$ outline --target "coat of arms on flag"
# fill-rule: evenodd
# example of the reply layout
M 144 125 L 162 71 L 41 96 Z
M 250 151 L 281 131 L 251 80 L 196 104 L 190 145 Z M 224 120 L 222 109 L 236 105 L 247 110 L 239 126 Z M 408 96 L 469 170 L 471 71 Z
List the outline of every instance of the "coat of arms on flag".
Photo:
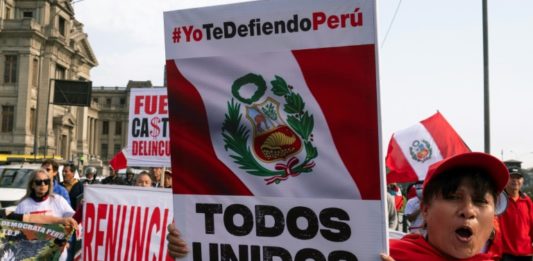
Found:
M 233 98 L 228 103 L 228 111 L 225 115 L 222 130 L 226 150 L 230 150 L 235 163 L 250 174 L 266 178 L 266 184 L 277 184 L 286 179 L 297 176 L 302 173 L 311 173 L 315 164 L 312 160 L 318 156 L 317 148 L 313 144 L 313 129 L 314 121 L 313 116 L 305 108 L 305 103 L 300 95 L 293 91 L 293 87 L 287 84 L 283 78 L 278 75 L 271 83 L 271 90 L 277 97 L 265 97 L 266 82 L 261 75 L 250 73 L 234 81 L 232 88 Z M 250 130 L 242 122 L 241 104 L 245 105 L 246 117 L 253 129 L 252 150 L 248 144 Z M 248 99 L 242 97 L 239 91 L 244 84 L 252 84 L 256 86 L 254 94 Z M 279 99 L 284 100 L 283 109 L 287 115 L 287 124 L 279 112 L 280 107 Z M 305 156 L 304 161 L 300 163 L 295 155 L 301 153 L 304 146 Z M 260 162 L 276 163 L 275 168 L 271 170 Z
M 386 159 L 386 166 L 390 171 L 387 175 L 387 183 L 400 182 L 415 182 L 420 180 L 424 180 L 427 170 L 430 165 L 442 159 L 458 154 L 471 151 L 468 147 L 457 133 L 439 111 L 430 117 L 406 129 L 395 132 L 392 137 L 389 143 Z

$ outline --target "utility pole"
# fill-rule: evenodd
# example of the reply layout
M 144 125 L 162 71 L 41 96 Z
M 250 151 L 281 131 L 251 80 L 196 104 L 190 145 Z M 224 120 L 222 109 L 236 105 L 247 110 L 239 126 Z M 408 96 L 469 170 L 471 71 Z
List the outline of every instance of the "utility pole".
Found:
M 489 72 L 488 37 L 488 29 L 487 0 L 482 0 L 483 32 L 483 51 L 484 83 L 484 153 L 490 153 L 490 120 L 489 85 Z

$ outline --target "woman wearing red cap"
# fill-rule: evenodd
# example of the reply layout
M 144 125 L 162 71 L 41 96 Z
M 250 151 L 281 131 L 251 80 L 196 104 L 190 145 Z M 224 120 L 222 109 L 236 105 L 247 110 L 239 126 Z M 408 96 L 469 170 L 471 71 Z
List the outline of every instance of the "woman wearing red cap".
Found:
M 508 179 L 507 169 L 501 161 L 488 154 L 472 152 L 454 156 L 436 163 L 431 166 L 425 179 L 421 210 L 425 223 L 425 235 L 410 234 L 399 240 L 390 239 L 390 256 L 382 255 L 382 260 L 498 260 L 499 256 L 491 251 L 491 239 L 494 235 L 494 228 L 495 208 L 497 196 L 502 192 Z

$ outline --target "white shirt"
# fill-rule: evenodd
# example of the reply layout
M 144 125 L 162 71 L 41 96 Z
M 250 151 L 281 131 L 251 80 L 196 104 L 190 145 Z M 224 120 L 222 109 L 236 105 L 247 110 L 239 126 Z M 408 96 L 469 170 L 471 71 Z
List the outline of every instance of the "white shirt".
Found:
M 58 217 L 69 217 L 73 216 L 75 212 L 70 205 L 64 198 L 58 195 L 50 195 L 47 199 L 41 202 L 35 202 L 31 197 L 26 198 L 18 204 L 16 208 L 15 213 L 20 214 L 37 214 L 53 216 Z
M 404 210 L 405 215 L 410 215 L 414 213 L 419 210 L 420 210 L 420 202 L 419 198 L 415 196 L 407 201 L 406 206 Z M 411 230 L 423 228 L 422 227 L 424 223 L 424 220 L 421 214 L 419 213 L 416 218 L 411 224 L 409 228 Z

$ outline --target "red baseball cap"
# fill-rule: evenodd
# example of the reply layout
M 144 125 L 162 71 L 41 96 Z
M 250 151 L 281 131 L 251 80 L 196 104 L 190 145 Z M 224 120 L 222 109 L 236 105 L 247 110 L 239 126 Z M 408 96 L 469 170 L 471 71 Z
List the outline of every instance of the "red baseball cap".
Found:
M 435 177 L 446 171 L 459 167 L 468 167 L 482 169 L 491 177 L 495 184 L 497 193 L 501 193 L 507 184 L 509 179 L 509 173 L 505 164 L 500 160 L 492 155 L 480 152 L 470 152 L 466 153 L 458 154 L 435 163 L 430 166 L 423 184 L 424 188 Z

